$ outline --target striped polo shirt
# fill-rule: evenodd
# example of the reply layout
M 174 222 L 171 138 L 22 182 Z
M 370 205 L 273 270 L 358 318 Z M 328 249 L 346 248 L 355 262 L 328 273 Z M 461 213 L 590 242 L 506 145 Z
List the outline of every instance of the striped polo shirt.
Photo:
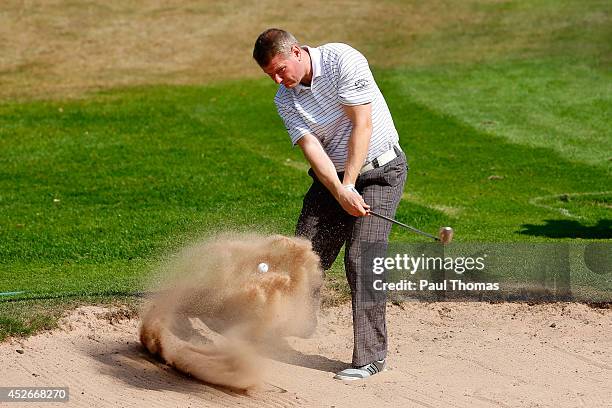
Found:
M 304 47 L 310 53 L 312 68 L 312 79 L 310 87 L 299 84 L 293 89 L 286 88 L 281 83 L 275 97 L 275 104 L 294 145 L 304 135 L 311 134 L 319 140 L 338 172 L 343 172 L 348 153 L 348 144 L 353 124 L 343 110 L 342 105 L 351 105 L 372 104 L 372 121 L 373 129 L 365 164 L 397 145 L 399 138 L 387 105 L 373 77 L 366 59 L 361 53 L 348 45 L 340 43 L 329 43 L 316 48 Z

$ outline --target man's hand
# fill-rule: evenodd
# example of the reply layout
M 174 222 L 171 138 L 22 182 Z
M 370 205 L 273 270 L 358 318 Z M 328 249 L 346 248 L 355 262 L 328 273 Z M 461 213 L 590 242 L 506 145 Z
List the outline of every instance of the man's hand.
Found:
M 311 134 L 305 135 L 297 142 L 318 178 L 336 199 L 345 211 L 354 216 L 365 216 L 369 207 L 355 188 L 353 184 L 343 185 L 338 178 L 334 165 L 324 151 L 318 140 Z
M 370 207 L 363 199 L 363 198 L 358 192 L 352 184 L 344 185 L 342 189 L 338 192 L 337 200 L 345 211 L 347 211 L 350 215 L 358 217 L 368 215 L 368 211 Z

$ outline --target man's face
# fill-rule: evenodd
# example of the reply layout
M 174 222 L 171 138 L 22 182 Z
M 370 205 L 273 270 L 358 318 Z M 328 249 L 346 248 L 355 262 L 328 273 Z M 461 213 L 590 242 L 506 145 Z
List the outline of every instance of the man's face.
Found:
M 288 56 L 281 54 L 276 55 L 267 66 L 262 67 L 263 71 L 272 78 L 272 80 L 278 84 L 282 84 L 287 88 L 293 88 L 299 84 L 305 74 L 305 71 L 301 63 L 302 53 L 303 52 L 299 47 L 293 46 L 290 55 Z

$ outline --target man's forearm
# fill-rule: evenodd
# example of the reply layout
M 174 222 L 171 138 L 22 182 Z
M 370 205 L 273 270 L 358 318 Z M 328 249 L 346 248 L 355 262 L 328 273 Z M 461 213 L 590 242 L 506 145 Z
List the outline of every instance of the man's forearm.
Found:
M 332 194 L 338 201 L 339 190 L 344 187 L 339 179 L 334 166 L 330 159 L 328 163 L 321 163 L 323 162 L 315 163 L 311 162 L 311 166 L 316 175 L 319 180 Z M 327 165 L 331 163 L 331 166 Z
M 360 171 L 363 166 L 366 159 L 372 132 L 371 126 L 361 125 L 359 126 L 354 126 L 348 145 L 348 156 L 345 165 L 345 170 L 342 185 L 355 184 Z
M 373 129 L 372 122 L 372 108 L 371 104 L 363 104 L 365 105 L 347 106 L 342 107 L 352 123 L 352 131 L 348 143 L 348 151 L 343 180 L 343 185 L 351 184 L 355 184 L 361 169 L 365 162 Z
M 329 190 L 337 200 L 339 189 L 343 188 L 336 171 L 335 167 L 330 159 L 324 151 L 317 139 L 311 135 L 307 135 L 298 141 L 298 143 L 320 182 Z
M 312 135 L 308 134 L 303 136 L 298 142 L 306 158 L 309 162 L 319 181 L 323 184 L 339 203 L 346 212 L 354 216 L 365 216 L 369 207 L 355 189 L 345 188 L 340 181 L 337 174 L 336 169 L 330 158 L 325 152 L 319 141 Z

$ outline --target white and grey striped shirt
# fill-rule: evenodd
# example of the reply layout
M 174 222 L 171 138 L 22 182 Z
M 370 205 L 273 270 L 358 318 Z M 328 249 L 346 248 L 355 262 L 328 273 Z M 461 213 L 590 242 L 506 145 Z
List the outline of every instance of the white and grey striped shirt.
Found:
M 397 145 L 399 138 L 387 105 L 373 77 L 366 59 L 361 53 L 348 45 L 340 43 L 330 43 L 317 48 L 305 47 L 309 52 L 312 63 L 312 80 L 310 88 L 299 84 L 291 90 L 280 85 L 275 98 L 275 104 L 294 145 L 303 135 L 312 134 L 320 141 L 325 151 L 339 172 L 343 171 L 348 153 L 348 143 L 353 125 L 341 105 L 358 105 L 372 103 L 372 120 L 373 128 L 366 163 Z

